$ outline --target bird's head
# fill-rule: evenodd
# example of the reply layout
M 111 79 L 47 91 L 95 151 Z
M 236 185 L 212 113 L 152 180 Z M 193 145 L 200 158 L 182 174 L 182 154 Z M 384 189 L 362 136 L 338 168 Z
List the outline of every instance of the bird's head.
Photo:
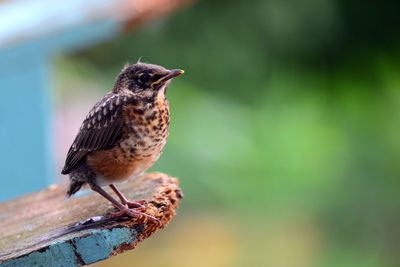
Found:
M 168 70 L 161 66 L 152 64 L 142 63 L 141 62 L 125 67 L 116 79 L 116 81 L 113 90 L 114 93 L 120 93 L 133 94 L 139 97 L 146 98 L 165 97 L 166 90 L 171 80 L 171 79 L 184 73 L 184 71 L 179 69 Z

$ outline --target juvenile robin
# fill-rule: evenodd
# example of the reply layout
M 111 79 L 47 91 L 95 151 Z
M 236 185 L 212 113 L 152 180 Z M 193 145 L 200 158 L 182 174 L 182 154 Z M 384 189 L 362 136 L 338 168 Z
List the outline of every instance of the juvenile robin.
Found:
M 149 220 L 158 221 L 153 217 L 143 213 L 143 202 L 129 202 L 115 186 L 114 183 L 139 175 L 152 166 L 161 154 L 166 143 L 169 132 L 170 113 L 166 92 L 172 78 L 185 73 L 180 69 L 168 70 L 161 66 L 139 62 L 124 68 L 117 77 L 113 89 L 97 102 L 86 117 L 73 143 L 68 152 L 62 174 L 69 174 L 70 183 L 67 195 L 70 196 L 77 192 L 84 184 L 88 184 L 92 190 L 96 191 L 112 203 L 119 211 L 111 214 L 112 217 L 127 215 L 134 217 L 145 215 Z M 119 198 L 120 202 L 105 191 L 101 186 L 109 186 Z

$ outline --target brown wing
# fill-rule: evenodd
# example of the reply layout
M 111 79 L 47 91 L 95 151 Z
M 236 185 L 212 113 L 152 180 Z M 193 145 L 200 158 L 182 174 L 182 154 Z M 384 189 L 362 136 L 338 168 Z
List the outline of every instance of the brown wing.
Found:
M 123 122 L 119 116 L 122 110 L 122 106 L 129 100 L 129 97 L 125 95 L 117 95 L 112 93 L 108 93 L 94 106 L 85 119 L 74 141 L 69 150 L 64 167 L 61 174 L 69 174 L 73 168 L 90 152 L 103 149 L 107 149 L 117 143 L 122 136 L 122 127 Z

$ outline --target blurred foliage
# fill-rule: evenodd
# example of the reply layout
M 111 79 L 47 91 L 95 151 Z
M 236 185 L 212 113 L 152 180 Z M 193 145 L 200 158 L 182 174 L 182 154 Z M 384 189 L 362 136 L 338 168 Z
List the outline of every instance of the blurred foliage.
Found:
M 291 0 L 237 1 L 202 1 L 169 17 L 149 24 L 119 39 L 60 61 L 59 69 L 79 79 L 93 79 L 104 92 L 112 87 L 114 78 L 127 60 L 134 62 L 141 56 L 143 61 L 186 70 L 185 75 L 175 80 L 168 91 L 172 113 L 170 137 L 164 154 L 152 169 L 169 173 L 180 178 L 185 197 L 180 212 L 183 217 L 196 211 L 226 214 L 241 229 L 236 258 L 239 266 L 267 263 L 271 266 L 399 266 L 400 232 L 399 161 L 400 155 L 400 53 L 400 18 L 397 7 L 388 2 L 329 0 L 295 1 Z M 277 256 L 294 257 L 294 261 L 278 261 Z M 309 254 L 309 261 L 299 259 Z M 309 245 L 314 253 L 306 252 Z

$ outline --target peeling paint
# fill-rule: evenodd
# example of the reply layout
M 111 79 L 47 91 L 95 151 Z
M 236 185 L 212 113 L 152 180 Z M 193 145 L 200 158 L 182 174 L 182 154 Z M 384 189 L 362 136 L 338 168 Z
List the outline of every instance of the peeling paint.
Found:
M 89 264 L 109 258 L 116 248 L 123 244 L 130 244 L 139 240 L 135 230 L 124 227 L 122 228 L 117 228 L 91 231 L 89 235 L 85 237 L 79 237 L 73 238 L 69 243 L 68 239 L 51 243 L 48 248 L 41 252 L 37 251 L 25 256 L 14 259 L 1 263 L 0 264 L 1 267 L 27 266 L 78 266 L 80 265 L 80 260 L 82 260 L 84 264 Z
M 92 234 L 86 237 L 79 238 L 75 238 L 73 241 L 76 248 L 76 252 L 80 255 L 82 259 L 85 264 L 89 264 L 105 259 L 109 258 L 112 252 L 122 244 L 129 244 L 133 242 L 137 241 L 137 235 L 135 231 L 131 229 L 127 228 L 115 228 L 110 230 L 97 230 L 92 232 Z M 96 248 L 96 253 L 93 253 L 93 248 Z
M 67 266 L 69 267 L 78 266 L 77 259 L 75 254 L 73 250 L 73 246 L 69 243 L 65 242 L 60 242 L 62 243 L 51 244 L 45 251 L 41 252 L 34 252 L 24 257 L 9 260 L 0 264 L 1 267 L 13 267 L 22 266 L 26 267 L 33 266 L 44 266 L 48 267 L 57 266 Z

